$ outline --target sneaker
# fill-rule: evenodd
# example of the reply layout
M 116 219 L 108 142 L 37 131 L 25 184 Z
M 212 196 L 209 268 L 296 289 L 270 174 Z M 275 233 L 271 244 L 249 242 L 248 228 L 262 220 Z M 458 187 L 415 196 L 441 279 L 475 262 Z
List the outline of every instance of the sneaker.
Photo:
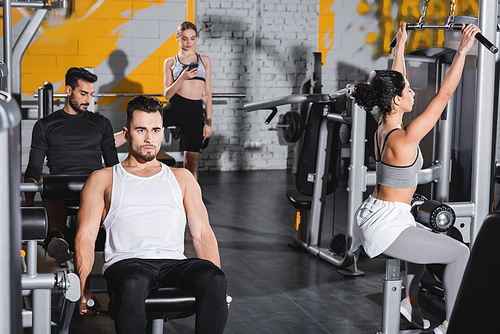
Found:
M 448 322 L 445 320 L 443 323 L 434 329 L 434 333 L 437 334 L 446 334 L 448 326 Z
M 422 329 L 426 329 L 430 327 L 430 321 L 423 318 L 420 307 L 416 308 L 412 307 L 409 301 L 405 297 L 401 303 L 400 312 L 404 317 L 407 321 L 417 328 Z
M 58 264 L 62 264 L 72 259 L 73 257 L 73 253 L 69 251 L 69 246 L 67 242 L 62 238 L 57 237 L 53 237 L 48 244 L 47 249 L 47 254 L 56 260 Z

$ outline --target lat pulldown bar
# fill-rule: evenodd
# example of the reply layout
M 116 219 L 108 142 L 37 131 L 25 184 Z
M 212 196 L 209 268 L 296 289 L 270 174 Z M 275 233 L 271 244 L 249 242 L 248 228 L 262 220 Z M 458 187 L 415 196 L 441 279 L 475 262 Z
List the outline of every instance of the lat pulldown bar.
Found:
M 406 28 L 407 32 L 409 30 L 454 30 L 458 31 L 462 30 L 463 25 L 461 23 L 457 24 L 456 22 L 452 24 L 444 25 L 431 25 L 411 24 L 407 24 Z M 485 37 L 481 33 L 477 33 L 475 36 L 476 39 L 491 52 L 495 55 L 498 51 L 498 48 Z M 394 37 L 389 46 L 390 48 L 394 48 L 396 45 L 397 39 L 398 38 Z

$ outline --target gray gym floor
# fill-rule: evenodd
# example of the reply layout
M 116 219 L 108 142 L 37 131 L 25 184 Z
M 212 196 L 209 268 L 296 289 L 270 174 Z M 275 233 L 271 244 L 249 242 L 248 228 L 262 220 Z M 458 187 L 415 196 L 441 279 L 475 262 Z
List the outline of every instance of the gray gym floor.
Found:
M 385 272 L 385 261 L 381 259 L 371 260 L 362 254 L 358 267 L 366 276 L 351 278 L 340 275 L 335 267 L 300 249 L 293 249 L 287 245 L 295 235 L 294 227 L 295 213 L 285 195 L 287 189 L 294 187 L 294 176 L 288 171 L 207 172 L 200 173 L 199 178 L 205 203 L 209 212 L 211 224 L 218 239 L 222 265 L 228 280 L 228 292 L 233 298 L 225 333 L 235 334 L 260 333 L 337 333 L 344 334 L 375 333 L 381 329 L 382 297 L 382 283 Z M 83 317 L 75 313 L 71 324 L 70 333 L 114 333 L 113 321 L 105 316 Z M 430 320 L 433 328 L 439 325 L 444 318 L 444 301 L 432 294 L 422 292 L 420 300 L 424 316 Z M 346 185 L 341 182 L 335 197 L 335 232 L 342 232 L 345 227 Z M 165 333 L 194 333 L 194 317 L 165 322 Z M 323 245 L 327 247 L 332 231 L 334 211 L 334 195 L 329 195 L 323 230 Z M 107 304 L 105 295 L 99 295 L 100 304 Z M 410 328 L 402 321 L 401 329 Z

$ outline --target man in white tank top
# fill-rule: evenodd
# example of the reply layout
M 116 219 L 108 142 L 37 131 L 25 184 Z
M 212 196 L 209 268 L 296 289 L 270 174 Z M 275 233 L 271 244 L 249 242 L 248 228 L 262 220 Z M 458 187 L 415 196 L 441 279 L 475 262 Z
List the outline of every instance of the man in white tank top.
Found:
M 196 327 L 199 333 L 223 333 L 227 317 L 226 292 L 226 278 L 221 270 L 217 241 L 209 223 L 207 211 L 202 200 L 200 187 L 190 172 L 184 168 L 172 169 L 156 160 L 163 136 L 162 117 L 162 104 L 157 98 L 140 95 L 127 103 L 127 127 L 123 129 L 125 137 L 129 143 L 129 156 L 120 164 L 94 172 L 89 178 L 82 190 L 75 246 L 76 269 L 81 281 L 81 297 L 79 307 L 81 314 L 94 315 L 100 308 L 95 296 L 88 290 L 88 278 L 93 265 L 95 240 L 101 223 L 106 232 L 104 276 L 107 282 L 109 295 L 113 298 L 115 326 L 117 333 L 146 333 L 146 311 L 144 301 L 152 289 L 162 286 L 176 286 L 189 289 L 197 298 Z M 187 220 L 197 258 L 186 259 L 184 255 L 184 231 Z M 87 309 L 88 299 L 96 300 L 96 306 Z

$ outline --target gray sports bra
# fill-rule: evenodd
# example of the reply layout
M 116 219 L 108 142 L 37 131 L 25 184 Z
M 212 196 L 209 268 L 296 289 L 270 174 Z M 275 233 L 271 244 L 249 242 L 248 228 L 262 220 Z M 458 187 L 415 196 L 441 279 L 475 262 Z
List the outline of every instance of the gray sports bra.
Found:
M 172 70 L 172 76 L 174 81 L 178 79 L 178 78 L 184 70 L 184 69 L 189 66 L 182 63 L 181 63 L 178 57 L 178 55 L 177 55 L 173 58 L 175 59 L 174 66 Z M 199 54 L 195 54 L 197 55 L 198 71 L 197 76 L 191 79 L 192 80 L 198 79 L 199 80 L 206 81 L 206 69 L 204 64 Z
M 423 159 L 419 146 L 417 152 L 417 157 L 412 165 L 402 167 L 389 165 L 382 162 L 381 159 L 382 154 L 389 135 L 399 128 L 397 128 L 390 131 L 386 136 L 381 151 L 378 144 L 378 139 L 376 137 L 379 160 L 376 160 L 376 182 L 381 185 L 394 188 L 403 189 L 412 188 L 418 185 L 418 173 L 421 169 L 423 165 Z

